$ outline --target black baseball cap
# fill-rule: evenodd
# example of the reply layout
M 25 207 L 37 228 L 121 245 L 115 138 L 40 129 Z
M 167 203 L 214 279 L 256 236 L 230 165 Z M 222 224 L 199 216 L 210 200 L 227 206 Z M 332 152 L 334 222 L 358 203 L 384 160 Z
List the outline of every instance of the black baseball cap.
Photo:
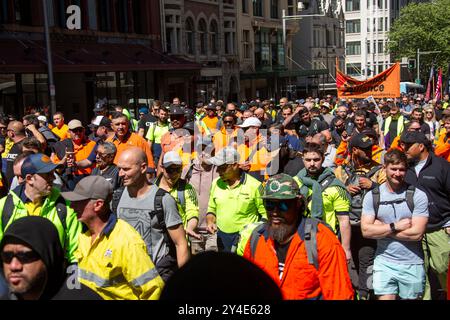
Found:
M 410 144 L 418 143 L 425 144 L 429 143 L 429 139 L 426 138 L 425 134 L 419 131 L 404 131 L 400 138 L 401 143 Z
M 206 108 L 206 110 L 216 110 L 216 104 L 214 103 L 209 103 Z
M 181 106 L 177 105 L 171 105 L 170 108 L 170 112 L 169 110 L 170 115 L 185 115 L 185 112 Z
M 371 141 L 370 137 L 362 133 L 359 133 L 357 134 L 351 138 L 349 145 L 350 148 L 356 147 L 357 148 L 364 149 L 368 149 L 368 148 L 373 146 L 372 139 Z

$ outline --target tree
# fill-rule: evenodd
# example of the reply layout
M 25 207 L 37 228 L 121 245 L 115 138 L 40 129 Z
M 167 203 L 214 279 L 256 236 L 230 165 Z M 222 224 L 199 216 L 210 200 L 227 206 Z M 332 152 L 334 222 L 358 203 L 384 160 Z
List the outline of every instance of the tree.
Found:
M 424 3 L 411 3 L 401 9 L 399 18 L 392 25 L 389 33 L 388 52 L 393 55 L 394 59 L 399 60 L 403 57 L 416 58 L 418 48 L 421 51 L 442 51 L 438 54 L 420 55 L 420 73 L 423 83 L 427 83 L 429 71 L 434 61 L 435 66 L 440 67 L 445 71 L 450 61 L 450 0 L 436 0 L 436 1 Z

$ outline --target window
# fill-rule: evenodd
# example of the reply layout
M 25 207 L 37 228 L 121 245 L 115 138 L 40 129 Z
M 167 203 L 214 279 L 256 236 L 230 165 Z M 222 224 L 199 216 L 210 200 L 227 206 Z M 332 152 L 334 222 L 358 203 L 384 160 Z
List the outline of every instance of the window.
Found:
M 378 24 L 377 31 L 383 31 L 383 17 L 379 18 L 378 19 Z
M 384 65 L 380 64 L 378 66 L 378 73 L 384 72 L 383 71 L 383 66 Z
M 287 15 L 292 16 L 290 15 L 295 15 L 294 0 L 288 0 L 287 9 Z
M 119 32 L 126 33 L 129 31 L 128 28 L 128 1 L 126 0 L 117 0 L 116 2 L 115 0 L 115 5 L 117 21 L 117 27 Z
M 361 63 L 356 63 L 352 64 L 346 64 L 346 74 L 351 75 L 361 75 Z
M 8 0 L 0 0 L 0 23 L 6 23 L 8 20 Z
M 242 13 L 248 13 L 248 0 L 242 0 Z
M 360 28 L 361 24 L 359 19 L 357 20 L 347 20 L 346 23 L 346 33 L 360 33 Z
M 207 30 L 206 23 L 204 19 L 200 19 L 198 29 L 200 44 L 200 54 L 202 55 L 206 55 L 207 53 Z
M 254 16 L 258 16 L 262 17 L 263 15 L 263 0 L 253 0 L 253 14 Z
M 134 1 L 132 2 L 133 8 L 133 19 L 134 33 L 141 34 L 145 33 L 144 32 L 143 25 L 143 11 L 141 7 L 141 1 Z
M 174 42 L 174 37 L 173 32 L 174 34 L 174 29 L 170 27 L 168 28 L 166 28 L 166 44 L 167 52 L 170 53 L 174 53 L 174 47 L 173 40 Z
M 271 18 L 274 19 L 278 19 L 279 17 L 279 0 L 271 0 L 270 2 L 271 8 L 270 6 Z
M 371 42 L 369 41 L 366 42 L 367 54 L 370 54 L 371 52 Z
M 15 18 L 17 23 L 21 25 L 32 25 L 32 8 L 31 1 L 29 0 L 15 0 L 14 2 L 15 14 Z
M 97 18 L 99 29 L 100 31 L 107 32 L 112 31 L 111 22 L 111 12 L 110 1 L 98 0 L 97 3 Z
M 359 11 L 360 9 L 360 0 L 346 0 L 346 11 Z
M 377 47 L 378 53 L 384 53 L 384 45 L 383 40 L 378 40 L 378 49 Z
M 358 41 L 354 41 L 356 42 L 347 42 L 346 45 L 346 55 L 357 55 L 361 54 L 361 43 Z
M 194 55 L 195 53 L 195 33 L 193 20 L 191 18 L 187 18 L 186 21 L 185 30 L 186 50 L 187 54 Z
M 245 59 L 249 59 L 250 57 L 250 31 L 248 30 L 243 30 L 243 58 Z
M 211 47 L 211 54 L 215 55 L 217 54 L 219 50 L 218 47 L 219 47 L 218 42 L 218 25 L 216 21 L 214 20 L 212 20 L 210 25 L 210 29 L 211 41 L 210 39 Z

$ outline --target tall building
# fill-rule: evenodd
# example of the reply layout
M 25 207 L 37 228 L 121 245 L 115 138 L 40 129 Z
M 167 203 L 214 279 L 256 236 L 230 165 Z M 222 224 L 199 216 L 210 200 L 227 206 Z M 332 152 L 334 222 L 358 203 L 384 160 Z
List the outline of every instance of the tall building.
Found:
M 47 7 L 55 82 L 57 110 L 63 111 L 69 119 L 76 118 L 86 121 L 90 120 L 95 102 L 106 97 L 109 103 L 123 105 L 135 111 L 139 103 L 148 103 L 150 98 L 168 98 L 173 91 L 185 101 L 193 101 L 192 80 L 199 72 L 200 66 L 195 63 L 167 55 L 162 50 L 161 41 L 160 0 L 79 0 L 75 1 L 57 0 L 47 0 Z M 43 1 L 20 0 L 0 0 L 0 112 L 21 116 L 25 107 L 33 106 L 38 108 L 49 105 L 49 90 L 47 70 L 47 60 L 44 29 L 44 16 Z M 79 6 L 80 29 L 69 30 L 68 26 L 74 25 L 73 11 L 66 12 L 71 3 Z
M 411 2 L 423 2 L 420 0 L 345 0 L 345 8 L 346 52 L 345 69 L 346 73 L 360 79 L 364 79 L 369 78 L 381 72 L 390 67 L 393 62 L 391 55 L 387 54 L 388 40 L 388 33 L 394 20 L 399 17 L 400 9 Z
M 327 94 L 336 94 L 335 67 L 337 58 L 341 70 L 343 70 L 345 59 L 344 55 L 345 51 L 344 43 L 345 44 L 344 16 L 341 0 L 306 0 L 302 2 L 298 1 L 293 11 L 287 13 L 288 16 L 297 16 L 302 18 L 297 22 L 299 25 L 299 30 L 294 36 L 292 57 L 294 65 L 293 67 L 296 71 L 298 75 L 293 83 L 292 91 L 297 93 L 298 97 L 312 96 L 316 97 L 323 96 Z
M 239 61 L 237 52 L 236 33 L 236 0 L 161 0 L 162 16 L 162 38 L 163 48 L 169 56 L 179 57 L 197 63 L 201 65 L 200 74 L 193 78 L 193 90 L 195 101 L 208 101 L 212 98 L 222 98 L 236 101 L 239 91 Z M 176 91 L 171 94 L 177 95 Z
M 286 58 L 286 51 L 290 57 L 292 46 L 292 36 L 296 30 L 295 22 L 291 21 L 287 21 L 287 38 L 286 43 L 283 43 L 283 33 L 282 10 L 293 6 L 293 0 L 241 0 L 237 2 L 237 42 L 239 46 L 240 76 L 240 99 L 245 100 L 250 100 L 256 97 L 265 98 L 278 98 L 286 94 L 284 91 L 288 84 L 290 74 L 292 67 L 291 61 Z

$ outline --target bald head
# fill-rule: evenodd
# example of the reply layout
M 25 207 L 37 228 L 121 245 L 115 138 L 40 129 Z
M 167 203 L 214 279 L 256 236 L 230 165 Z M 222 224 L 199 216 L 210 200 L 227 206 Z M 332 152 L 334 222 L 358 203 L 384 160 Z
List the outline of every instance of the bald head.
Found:
M 132 147 L 127 149 L 122 152 L 121 153 L 118 159 L 118 162 L 122 161 L 139 165 L 143 163 L 147 164 L 148 160 L 146 155 L 142 149 L 137 147 Z
M 25 127 L 22 122 L 18 121 L 12 121 L 8 124 L 7 131 L 8 129 L 8 134 L 11 139 L 16 140 L 19 138 L 21 138 L 25 137 Z
M 137 190 L 144 188 L 147 184 L 146 176 L 147 166 L 147 158 L 145 154 L 142 149 L 136 147 L 132 147 L 125 150 L 119 155 L 118 159 L 117 166 L 119 170 L 119 176 L 123 179 L 123 186 Z

